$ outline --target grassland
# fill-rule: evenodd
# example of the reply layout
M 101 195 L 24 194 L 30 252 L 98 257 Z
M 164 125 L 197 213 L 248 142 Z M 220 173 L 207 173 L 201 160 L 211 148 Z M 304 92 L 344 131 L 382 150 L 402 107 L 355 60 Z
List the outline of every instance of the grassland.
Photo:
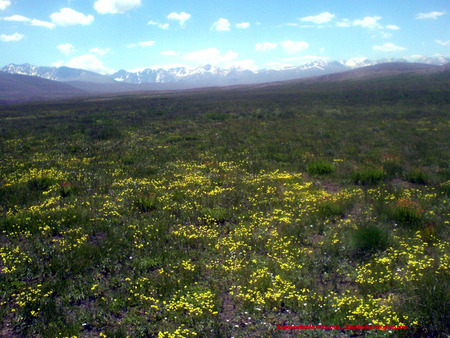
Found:
M 302 335 L 307 336 L 393 335 L 432 336 L 449 333 L 449 302 L 450 142 L 448 74 L 425 77 L 404 76 L 369 81 L 313 84 L 288 83 L 280 85 L 128 96 L 0 107 L 0 319 L 2 336 L 85 337 L 92 336 L 233 337 Z M 278 330 L 278 325 L 406 325 L 409 330 Z

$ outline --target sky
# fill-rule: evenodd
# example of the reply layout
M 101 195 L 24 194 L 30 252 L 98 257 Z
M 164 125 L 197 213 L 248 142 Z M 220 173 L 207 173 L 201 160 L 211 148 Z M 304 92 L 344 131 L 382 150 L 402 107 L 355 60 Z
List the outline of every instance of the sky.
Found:
M 159 0 L 0 0 L 0 65 L 29 63 L 40 66 L 65 66 L 84 69 L 104 74 L 112 73 L 121 69 L 134 70 L 149 68 L 184 66 L 194 67 L 209 64 L 220 67 L 240 67 L 253 70 L 298 65 L 316 60 L 335 60 L 402 58 L 413 61 L 421 57 L 450 56 L 450 0 L 444 0 L 341 0 L 301 0 Z

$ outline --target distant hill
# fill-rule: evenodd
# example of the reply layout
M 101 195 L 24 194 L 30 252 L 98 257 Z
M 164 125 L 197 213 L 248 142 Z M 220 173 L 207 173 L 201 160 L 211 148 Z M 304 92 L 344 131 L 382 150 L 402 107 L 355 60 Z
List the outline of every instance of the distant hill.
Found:
M 448 64 L 443 66 L 415 63 L 391 62 L 393 63 L 384 63 L 363 67 L 344 72 L 326 75 L 318 77 L 314 80 L 319 81 L 339 81 L 364 79 L 368 79 L 391 76 L 402 74 L 431 74 L 445 71 L 449 69 Z
M 336 64 L 333 73 L 329 74 L 309 77 L 304 77 L 306 70 L 292 70 L 298 76 L 286 81 L 280 70 L 270 75 L 270 71 L 259 72 L 265 76 L 253 82 L 248 78 L 243 84 L 236 80 L 237 84 L 231 86 L 225 81 L 188 81 L 150 82 L 134 83 L 115 81 L 105 76 L 93 73 L 64 67 L 51 69 L 59 71 L 52 73 L 65 78 L 65 82 L 55 81 L 44 79 L 36 75 L 30 76 L 0 72 L 0 102 L 7 103 L 35 100 L 50 100 L 60 98 L 70 98 L 79 96 L 145 92 L 146 91 L 160 91 L 181 90 L 210 87 L 214 85 L 245 90 L 252 90 L 256 88 L 273 88 L 275 93 L 281 85 L 286 91 L 291 85 L 314 86 L 324 86 L 328 83 L 350 82 L 367 80 L 372 81 L 370 85 L 375 85 L 375 79 L 392 78 L 387 81 L 381 80 L 383 88 L 389 85 L 395 79 L 405 82 L 404 78 L 417 76 L 421 79 L 410 78 L 418 89 L 421 81 L 427 78 L 423 85 L 436 83 L 446 85 L 450 76 L 450 64 L 439 65 L 401 62 L 388 62 L 355 68 L 348 71 L 346 67 L 339 72 L 337 70 L 340 66 Z M 9 66 L 9 71 L 27 71 L 35 74 L 45 71 L 29 65 L 20 68 Z M 335 86 L 329 86 L 330 90 L 336 90 Z M 307 73 L 311 75 L 316 73 Z
M 16 74 L 10 74 L 0 71 L 0 103 L 11 103 L 34 100 L 48 100 L 62 98 L 67 98 L 80 96 L 89 94 L 87 92 L 64 83 L 49 80 L 33 76 L 20 75 Z
M 98 74 L 97 73 L 81 69 L 71 68 L 63 66 L 61 67 L 44 67 L 27 64 L 18 65 L 14 64 L 10 64 L 0 69 L 0 70 L 7 73 L 33 76 L 51 80 L 63 82 L 74 81 L 80 81 L 94 83 L 115 83 L 114 79 L 109 76 Z
M 319 59 L 299 65 L 292 65 L 258 70 L 235 66 L 225 68 L 206 65 L 195 67 L 184 66 L 168 68 L 152 67 L 134 70 L 121 70 L 111 75 L 103 75 L 84 70 L 65 67 L 43 67 L 27 64 L 10 64 L 0 69 L 0 70 L 8 73 L 34 76 L 62 82 L 76 82 L 75 86 L 82 88 L 86 87 L 99 93 L 112 90 L 112 92 L 133 90 L 135 85 L 143 85 L 143 88 L 182 89 L 217 86 L 263 83 L 278 81 L 284 81 L 340 73 L 380 64 L 392 64 L 390 71 L 395 71 L 394 68 L 408 67 L 415 64 L 403 59 L 388 59 L 373 61 L 366 59 L 355 59 L 336 61 L 332 61 L 324 59 Z M 427 65 L 441 66 L 449 62 L 450 58 L 440 57 L 422 58 L 416 61 Z M 97 88 L 90 84 L 100 84 Z

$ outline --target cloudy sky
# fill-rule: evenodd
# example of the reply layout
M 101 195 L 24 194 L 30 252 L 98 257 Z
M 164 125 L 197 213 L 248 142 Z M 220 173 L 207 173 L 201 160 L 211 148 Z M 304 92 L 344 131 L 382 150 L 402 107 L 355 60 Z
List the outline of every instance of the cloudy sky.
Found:
M 66 66 L 86 69 L 102 73 L 109 73 L 120 69 L 133 70 L 141 68 L 178 65 L 194 66 L 208 64 L 224 67 L 237 66 L 252 69 L 271 68 L 289 65 L 298 65 L 315 59 L 346 60 L 357 58 L 377 59 L 404 57 L 413 60 L 421 56 L 450 56 L 450 2 L 446 0 L 376 0 L 316 0 L 312 1 L 296 0 L 213 0 L 62 0 L 42 1 L 20 0 L 0 0 L 0 65 L 28 63 L 43 66 Z

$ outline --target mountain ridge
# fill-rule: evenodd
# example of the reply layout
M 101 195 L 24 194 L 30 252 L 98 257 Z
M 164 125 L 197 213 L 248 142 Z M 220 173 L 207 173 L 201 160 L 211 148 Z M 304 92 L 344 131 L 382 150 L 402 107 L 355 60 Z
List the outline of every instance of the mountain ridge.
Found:
M 34 76 L 30 76 L 18 74 L 11 74 L 0 71 L 0 104 L 6 104 L 26 101 L 55 99 L 85 96 L 89 94 L 89 93 L 80 89 L 67 84 Z
M 203 90 L 207 88 L 220 87 L 225 89 L 250 90 L 254 88 L 275 88 L 284 84 L 297 86 L 297 84 L 315 87 L 331 82 L 353 81 L 367 80 L 379 78 L 390 78 L 394 81 L 405 79 L 404 74 L 413 81 L 417 81 L 415 77 L 432 83 L 436 79 L 444 79 L 443 83 L 448 83 L 450 71 L 450 64 L 439 66 L 427 64 L 398 62 L 389 62 L 338 72 L 330 72 L 324 75 L 304 77 L 298 75 L 288 80 L 278 80 L 270 72 L 277 74 L 275 69 L 262 74 L 267 77 L 267 81 L 253 82 L 246 83 L 242 81 L 230 84 L 225 81 L 221 82 L 213 81 L 209 82 L 205 80 L 188 82 L 179 81 L 156 83 L 158 82 L 131 83 L 106 80 L 94 82 L 84 81 L 72 81 L 74 74 L 83 74 L 84 70 L 68 69 L 60 69 L 59 73 L 64 75 L 71 80 L 66 82 L 45 79 L 38 77 L 37 74 L 49 74 L 35 66 L 27 65 L 26 69 L 31 70 L 34 75 L 11 74 L 0 71 L 0 104 L 5 104 L 37 100 L 47 100 L 71 98 L 85 96 L 95 96 L 114 95 L 123 93 L 136 94 L 144 92 L 163 92 L 193 89 Z M 297 72 L 301 72 L 310 69 L 305 65 L 303 69 L 293 69 Z M 235 72 L 229 72 L 224 75 L 237 76 Z M 316 68 L 322 65 L 310 65 L 310 68 Z M 205 73 L 212 68 L 205 68 Z M 92 75 L 87 73 L 88 79 Z M 280 78 L 282 73 L 277 73 Z M 335 63 L 336 68 L 340 67 Z
M 209 65 L 194 67 L 188 67 L 184 66 L 167 68 L 150 67 L 133 71 L 121 70 L 109 75 L 103 75 L 85 70 L 66 67 L 43 67 L 26 64 L 19 65 L 11 64 L 4 66 L 0 70 L 7 73 L 41 77 L 46 79 L 64 82 L 110 84 L 124 83 L 131 84 L 178 84 L 179 88 L 197 86 L 225 86 L 229 85 L 261 83 L 291 80 L 344 72 L 364 67 L 385 63 L 403 63 L 412 64 L 417 63 L 433 65 L 442 65 L 449 62 L 450 58 L 439 57 L 437 58 L 423 58 L 416 60 L 419 62 L 408 62 L 404 59 L 385 59 L 374 61 L 362 58 L 339 61 L 317 60 L 297 66 L 287 66 L 257 70 L 253 70 L 237 67 L 222 68 Z

